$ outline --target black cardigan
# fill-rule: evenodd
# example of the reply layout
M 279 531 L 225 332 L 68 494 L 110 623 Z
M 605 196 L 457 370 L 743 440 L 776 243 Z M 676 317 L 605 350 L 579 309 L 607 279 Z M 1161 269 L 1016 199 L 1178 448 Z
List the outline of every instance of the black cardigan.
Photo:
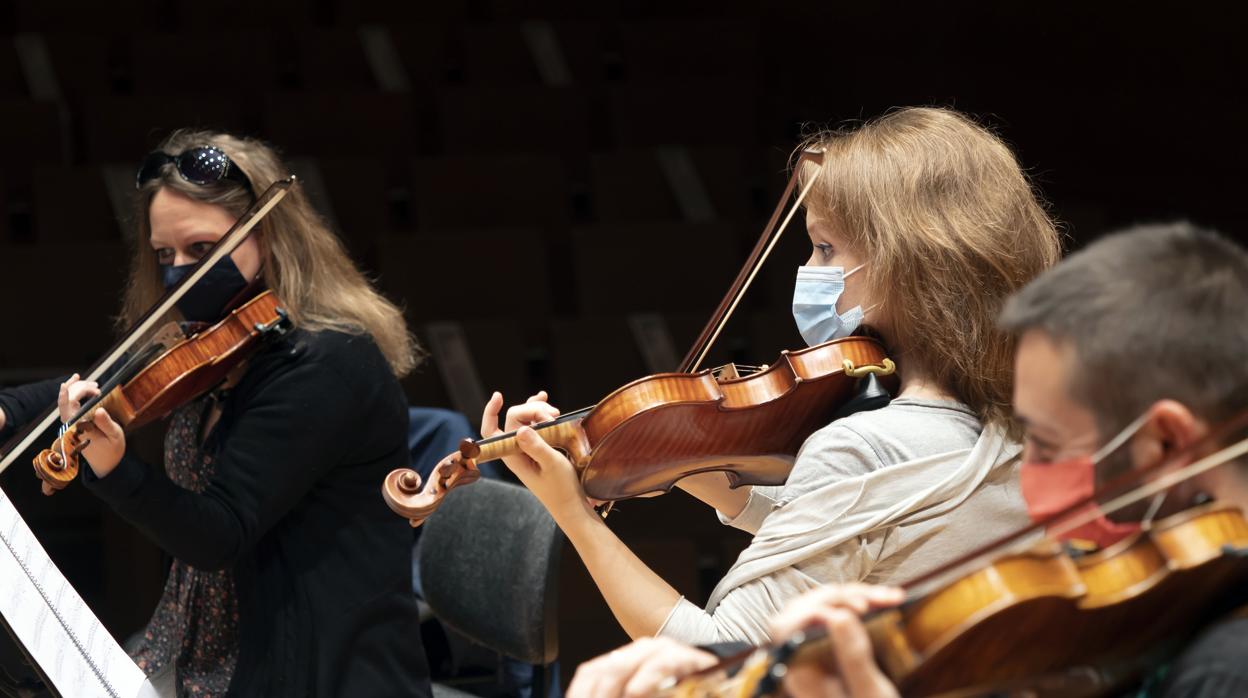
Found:
M 171 555 L 199 569 L 233 569 L 240 613 L 240 653 L 229 696 L 429 696 L 430 689 L 411 586 L 411 531 L 406 521 L 389 511 L 380 496 L 380 484 L 391 468 L 408 466 L 406 401 L 381 352 L 369 338 L 328 331 L 312 333 L 297 330 L 261 350 L 224 402 L 222 415 L 205 446 L 216 455 L 215 475 L 203 494 L 182 489 L 129 455 L 104 479 L 95 478 L 89 467 L 82 467 L 84 484 Z M 0 392 L 0 402 L 13 426 L 29 421 L 56 399 L 57 380 Z

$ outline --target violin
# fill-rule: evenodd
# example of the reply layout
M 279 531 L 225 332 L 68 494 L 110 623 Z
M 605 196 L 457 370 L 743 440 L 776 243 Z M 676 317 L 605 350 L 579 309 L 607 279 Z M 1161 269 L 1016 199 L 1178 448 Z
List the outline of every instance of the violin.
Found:
M 1240 509 L 1215 503 L 1194 507 L 1143 526 L 1141 531 L 1095 554 L 1075 556 L 1054 541 L 1045 541 L 1022 552 L 1003 555 L 923 594 L 913 590 L 984 553 L 976 551 L 906 584 L 912 597 L 900 606 L 872 613 L 863 619 L 880 666 L 903 695 L 1098 695 L 1119 689 L 1173 652 L 1182 640 L 1229 609 L 1223 600 L 1248 584 L 1248 521 Z M 776 647 L 733 657 L 729 663 L 747 662 L 735 678 L 725 681 L 710 670 L 690 676 L 665 696 L 778 696 L 787 668 L 809 661 L 826 662 L 833 652 L 822 629 L 812 628 Z M 1248 453 L 1248 440 L 1244 440 L 1116 499 L 1105 511 L 1118 509 Z M 1089 500 L 1077 503 L 1049 520 L 1010 534 L 987 547 L 993 550 L 1035 529 L 1079 513 Z
M 655 374 L 626 384 L 592 406 L 531 427 L 540 437 L 569 456 L 589 497 L 607 502 L 667 492 L 681 478 L 703 472 L 724 471 L 731 486 L 782 484 L 787 478 L 799 447 L 811 433 L 830 422 L 856 393 L 861 379 L 892 376 L 896 367 L 877 340 L 867 337 L 849 337 L 781 355 L 775 363 L 752 371 L 732 364 L 698 372 L 697 368 L 811 187 L 809 183 L 781 221 L 787 200 L 793 195 L 803 162 L 823 163 L 821 154 L 810 150 L 801 156 L 782 198 L 744 267 L 676 373 Z M 521 453 L 513 432 L 476 440 L 464 440 L 456 451 L 438 463 L 429 482 L 423 486 L 417 472 L 404 468 L 389 473 L 382 486 L 383 497 L 392 510 L 417 526 L 434 511 L 447 491 L 477 480 L 476 464 Z M 887 401 L 884 389 L 874 382 L 872 407 Z
M 73 481 L 79 470 L 79 454 L 88 444 L 96 410 L 105 410 L 126 432 L 165 417 L 174 410 L 216 387 L 268 338 L 284 334 L 291 327 L 289 318 L 273 291 L 264 291 L 232 312 L 224 319 L 205 330 L 166 347 L 168 329 L 101 388 L 101 394 L 83 406 L 49 448 L 42 450 L 33 460 L 35 474 L 41 480 L 43 493 L 50 496 Z M 159 355 L 149 363 L 145 360 L 158 351 Z
M 798 449 L 809 435 L 829 422 L 856 391 L 858 380 L 869 375 L 890 376 L 896 368 L 876 339 L 852 336 L 795 352 L 782 352 L 779 362 L 742 378 L 734 365 L 693 374 L 665 373 L 638 379 L 614 391 L 596 405 L 532 427 L 543 440 L 566 453 L 576 469 L 587 496 L 608 502 L 667 492 L 681 478 L 701 472 L 725 471 L 731 485 L 778 485 L 786 481 Z M 513 432 L 479 440 L 463 440 L 458 451 L 440 463 L 439 468 L 459 469 L 462 463 L 476 464 L 522 452 Z M 382 489 L 387 502 L 399 514 L 413 520 L 426 516 L 416 472 L 402 469 L 390 472 Z
M 98 381 L 113 367 L 122 365 L 101 388 L 101 394 L 87 403 L 66 425 L 66 431 L 34 460 L 36 476 L 42 480 L 45 495 L 67 486 L 78 470 L 77 456 L 87 444 L 83 433 L 91 428 L 83 419 L 94 416 L 96 409 L 104 409 L 124 428 L 133 428 L 162 417 L 220 383 L 258 344 L 257 339 L 286 330 L 289 321 L 278 300 L 270 293 L 261 294 L 209 330 L 187 339 L 175 323 L 158 328 L 156 323 L 175 306 L 176 302 L 221 259 L 232 252 L 285 196 L 298 180 L 292 175 L 271 184 L 176 286 L 170 289 L 84 374 L 84 380 Z M 0 472 L 6 470 L 59 416 L 55 403 L 38 419 L 27 425 L 11 442 L 0 461 Z M 121 364 L 142 339 L 149 341 L 146 347 Z M 153 359 L 162 363 L 143 369 Z

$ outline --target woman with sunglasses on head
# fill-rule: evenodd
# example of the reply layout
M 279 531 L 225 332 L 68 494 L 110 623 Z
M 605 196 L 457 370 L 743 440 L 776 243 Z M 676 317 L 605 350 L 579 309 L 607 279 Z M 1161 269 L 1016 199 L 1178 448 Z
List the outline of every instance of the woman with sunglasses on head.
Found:
M 578 551 L 620 624 L 631 637 L 659 635 L 694 644 L 767 640 L 769 619 L 790 599 L 822 583 L 860 581 L 884 584 L 905 581 L 1027 520 L 1017 489 L 1018 429 L 1009 416 L 1011 340 L 995 328 L 996 314 L 1006 297 L 1059 258 L 1059 237 L 1008 147 L 984 128 L 950 110 L 918 108 L 900 110 L 853 130 L 820 134 L 805 145 L 823 152 L 821 169 L 803 165 L 800 184 L 812 184 L 804 204 L 813 254 L 797 275 L 792 314 L 810 346 L 855 333 L 865 323 L 881 338 L 900 375 L 900 391 L 889 406 L 844 417 L 811 435 L 798 454 L 785 486 L 730 489 L 722 473 L 706 473 L 685 478 L 677 485 L 716 509 L 724 522 L 754 534 L 754 539 L 713 592 L 705 610 L 692 604 L 635 556 L 594 513 L 568 460 L 525 427 L 558 415 L 542 393 L 507 412 L 503 429 L 516 429 L 524 455 L 504 459 L 508 467 L 539 497 Z M 483 414 L 482 436 L 498 433 L 503 397 L 495 393 Z
M 407 404 L 397 380 L 416 365 L 419 352 L 399 310 L 371 287 L 297 187 L 263 219 L 248 239 L 211 269 L 177 304 L 185 321 L 213 323 L 266 288 L 276 293 L 294 328 L 261 348 L 211 393 L 177 410 L 169 420 L 165 441 L 165 477 L 127 453 L 122 429 L 101 410 L 84 456 L 83 483 L 173 557 L 164 593 L 145 631 L 128 650 L 150 677 L 171 682 L 179 696 L 405 696 L 430 694 L 410 576 L 410 528 L 390 513 L 376 491 L 386 472 L 407 463 Z M 138 246 L 125 293 L 121 322 L 130 325 L 206 253 L 265 188 L 288 173 L 274 151 L 258 141 L 209 132 L 178 131 L 145 161 L 137 177 Z M 98 392 L 98 385 L 71 378 L 63 383 L 36 384 L 0 392 L 0 427 L 10 431 L 56 401 L 65 420 Z

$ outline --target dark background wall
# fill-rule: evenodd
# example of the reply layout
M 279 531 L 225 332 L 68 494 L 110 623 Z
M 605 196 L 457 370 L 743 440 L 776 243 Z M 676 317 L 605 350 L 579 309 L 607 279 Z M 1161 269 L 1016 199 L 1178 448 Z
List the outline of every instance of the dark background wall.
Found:
M 412 402 L 477 411 L 487 389 L 518 399 L 544 386 L 563 407 L 591 404 L 618 385 L 662 367 L 684 351 L 731 279 L 784 185 L 788 155 L 810 128 L 856 122 L 904 105 L 948 105 L 976 115 L 1011 143 L 1075 248 L 1106 230 L 1138 221 L 1186 218 L 1243 236 L 1245 54 L 1241 21 L 1225 3 L 1151 8 L 1103 3 L 890 4 L 813 2 L 712 2 L 451 0 L 437 3 L 330 0 L 264 2 L 173 0 L 56 3 L 24 0 L 0 3 L 0 303 L 5 328 L 0 346 L 0 385 L 67 373 L 90 364 L 108 345 L 130 238 L 124 220 L 135 164 L 172 128 L 196 124 L 258 136 L 279 147 L 359 261 L 391 297 L 404 303 L 413 329 L 432 346 L 435 360 L 406 382 Z M 1 480 L 57 560 L 115 632 L 122 636 L 143 624 L 161 582 L 160 554 L 81 491 L 42 500 L 25 464 Z M 682 495 L 622 505 L 612 525 L 687 595 L 701 599 L 743 543 Z M 787 310 L 793 269 L 806 255 L 800 225 L 781 247 L 711 358 L 758 364 L 800 344 Z M 571 554 L 564 583 L 564 657 L 570 663 L 624 640 Z M 149 454 L 158 455 L 159 432 L 136 438 Z

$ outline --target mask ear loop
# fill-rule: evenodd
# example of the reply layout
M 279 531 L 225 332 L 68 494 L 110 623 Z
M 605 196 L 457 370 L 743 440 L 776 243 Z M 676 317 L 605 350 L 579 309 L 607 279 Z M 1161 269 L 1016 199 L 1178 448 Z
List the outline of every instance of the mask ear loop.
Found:
M 1148 419 L 1151 413 L 1147 411 L 1135 419 L 1104 446 L 1093 454 L 1092 458 L 1093 464 L 1098 464 L 1103 460 L 1115 452 L 1128 440 L 1135 435 Z
M 864 268 L 867 264 L 865 261 L 847 272 L 844 272 L 842 276 L 842 280 L 848 279 L 852 275 Z M 864 319 L 866 315 L 880 306 L 880 303 L 876 303 L 861 311 Z
M 1150 415 L 1150 411 L 1146 411 L 1134 420 L 1091 457 L 1094 465 L 1099 463 L 1114 453 L 1139 431 L 1147 421 Z M 1167 491 L 1163 490 L 1155 495 L 1140 522 L 1142 526 L 1147 526 L 1155 518 L 1166 498 Z

